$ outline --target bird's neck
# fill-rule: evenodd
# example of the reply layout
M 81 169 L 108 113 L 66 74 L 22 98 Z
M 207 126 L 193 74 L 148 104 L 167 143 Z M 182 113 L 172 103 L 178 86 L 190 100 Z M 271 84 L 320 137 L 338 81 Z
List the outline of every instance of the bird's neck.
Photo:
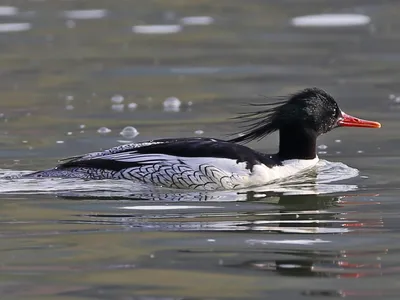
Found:
M 314 159 L 316 156 L 316 143 L 317 135 L 315 131 L 310 129 L 305 129 L 299 126 L 290 126 L 292 127 L 282 128 L 279 131 L 279 152 L 278 154 L 281 160 L 294 159 Z

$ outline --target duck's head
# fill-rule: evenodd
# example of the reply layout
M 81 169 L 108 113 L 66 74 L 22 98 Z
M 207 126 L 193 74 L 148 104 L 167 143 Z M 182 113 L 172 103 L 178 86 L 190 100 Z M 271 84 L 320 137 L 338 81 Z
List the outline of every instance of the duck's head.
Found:
M 297 93 L 290 97 L 288 101 L 279 107 L 276 111 L 275 120 L 274 120 L 278 129 L 288 126 L 300 126 L 314 130 L 319 135 L 327 132 L 336 127 L 355 127 L 380 128 L 381 124 L 377 122 L 365 120 L 350 116 L 342 111 L 333 97 L 324 91 L 318 88 L 308 88 Z
M 252 105 L 263 109 L 250 113 L 241 114 L 238 118 L 245 124 L 245 130 L 237 137 L 229 141 L 235 142 L 247 142 L 260 139 L 273 132 L 279 130 L 282 144 L 282 139 L 290 139 L 293 141 L 308 143 L 320 135 L 329 131 L 337 127 L 353 127 L 380 128 L 382 124 L 372 121 L 364 120 L 348 115 L 341 110 L 333 97 L 321 89 L 313 87 L 302 90 L 292 95 L 286 100 L 278 102 L 266 104 L 252 104 Z M 315 145 L 307 145 L 311 147 Z

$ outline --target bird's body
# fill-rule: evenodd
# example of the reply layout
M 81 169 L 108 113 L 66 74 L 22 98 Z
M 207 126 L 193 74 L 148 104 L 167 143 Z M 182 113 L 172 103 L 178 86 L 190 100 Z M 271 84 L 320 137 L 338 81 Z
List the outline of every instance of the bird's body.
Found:
M 94 179 L 123 179 L 172 188 L 195 189 L 210 190 L 243 188 L 258 185 L 262 185 L 281 178 L 293 175 L 306 168 L 314 166 L 317 162 L 318 158 L 303 160 L 294 159 L 281 161 L 278 155 L 268 155 L 253 150 L 245 146 L 231 142 L 209 138 L 182 138 L 180 139 L 163 139 L 123 145 L 100 152 L 96 152 L 68 159 L 56 168 L 29 174 L 30 177 L 52 177 Z
M 376 128 L 381 127 L 379 123 L 355 118 L 343 113 L 331 96 L 319 89 L 314 88 L 304 90 L 292 96 L 288 101 L 274 104 L 266 104 L 267 109 L 242 116 L 247 125 L 247 129 L 240 136 L 227 141 L 210 138 L 195 138 L 161 139 L 118 146 L 101 152 L 96 152 L 70 158 L 63 161 L 55 168 L 29 174 L 25 177 L 48 177 L 94 179 L 122 179 L 172 188 L 210 190 L 227 189 L 235 189 L 263 185 L 275 180 L 285 178 L 315 166 L 318 161 L 316 153 L 316 142 L 317 136 L 339 126 L 368 127 Z M 280 141 L 278 153 L 270 155 L 253 150 L 239 143 L 261 138 L 270 133 L 279 130 Z

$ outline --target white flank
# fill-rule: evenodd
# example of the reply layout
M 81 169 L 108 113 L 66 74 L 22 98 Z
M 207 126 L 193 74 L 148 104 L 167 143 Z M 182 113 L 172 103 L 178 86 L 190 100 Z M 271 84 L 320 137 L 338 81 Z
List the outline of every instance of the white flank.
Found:
M 99 158 L 102 159 L 108 159 L 127 162 L 146 162 L 155 164 L 160 163 L 164 165 L 173 165 L 180 161 L 194 171 L 198 171 L 202 165 L 207 165 L 213 168 L 215 176 L 215 182 L 213 189 L 217 188 L 217 183 L 222 177 L 226 176 L 231 177 L 223 183 L 221 182 L 219 188 L 229 189 L 234 188 L 236 189 L 264 185 L 274 181 L 292 176 L 300 172 L 313 167 L 318 163 L 319 157 L 308 160 L 289 160 L 283 161 L 281 166 L 275 166 L 271 168 L 265 165 L 254 165 L 252 172 L 246 168 L 246 162 L 237 163 L 236 160 L 224 158 L 200 157 L 196 158 L 186 157 L 180 157 L 158 154 L 138 154 L 133 151 L 107 155 Z M 149 168 L 148 172 L 156 172 Z
M 249 184 L 243 187 L 263 185 L 276 180 L 286 178 L 294 175 L 302 171 L 309 169 L 313 167 L 318 163 L 319 159 L 317 156 L 313 159 L 305 160 L 300 160 L 296 159 L 288 160 L 283 161 L 281 166 L 275 166 L 271 168 L 264 165 L 256 165 L 253 167 L 253 171 L 251 175 Z

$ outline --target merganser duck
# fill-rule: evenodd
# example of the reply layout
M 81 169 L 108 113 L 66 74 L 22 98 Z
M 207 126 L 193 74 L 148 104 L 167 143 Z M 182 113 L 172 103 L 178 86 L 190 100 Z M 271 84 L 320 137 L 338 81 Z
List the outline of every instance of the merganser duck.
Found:
M 171 188 L 209 190 L 236 189 L 263 185 L 281 178 L 287 177 L 314 166 L 318 161 L 316 150 L 316 140 L 318 136 L 338 127 L 355 127 L 380 128 L 382 124 L 353 117 L 341 111 L 333 97 L 319 88 L 307 88 L 292 95 L 285 101 L 266 104 L 252 104 L 263 109 L 255 112 L 243 114 L 237 118 L 244 122 L 246 128 L 237 137 L 227 140 L 195 137 L 191 138 L 160 139 L 117 146 L 101 152 L 96 152 L 61 160 L 59 165 L 54 168 L 29 174 L 23 177 L 46 177 L 92 179 L 96 180 L 107 179 L 122 179 Z M 260 139 L 275 131 L 279 131 L 279 151 L 275 154 L 265 154 L 240 144 Z

